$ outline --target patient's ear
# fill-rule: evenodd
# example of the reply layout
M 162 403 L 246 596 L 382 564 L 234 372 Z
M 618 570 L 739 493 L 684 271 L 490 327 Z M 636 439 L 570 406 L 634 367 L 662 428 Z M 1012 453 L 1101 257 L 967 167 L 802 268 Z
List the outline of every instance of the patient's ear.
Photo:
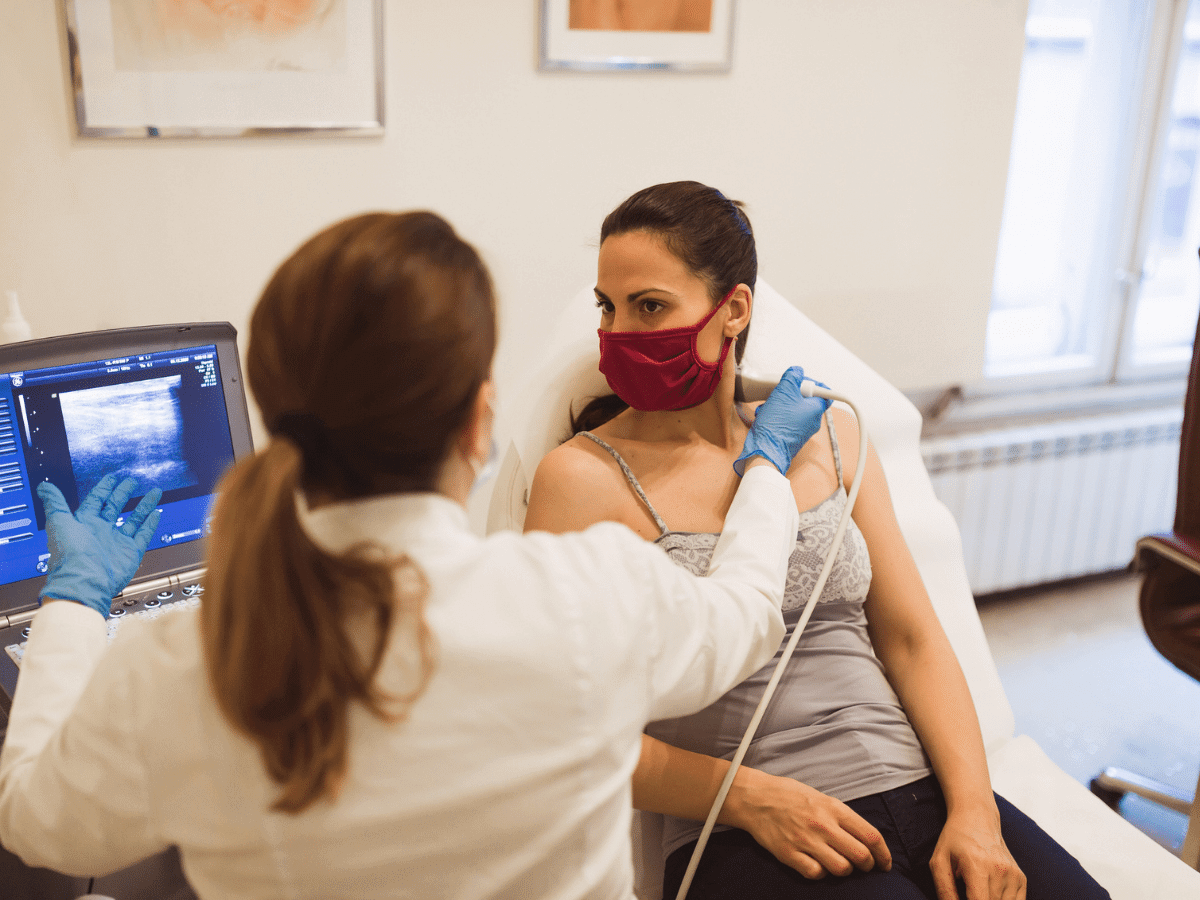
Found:
M 743 331 L 750 324 L 753 302 L 752 291 L 744 284 L 738 284 L 734 289 L 728 301 L 729 316 L 723 330 L 723 334 L 727 337 L 735 337 Z

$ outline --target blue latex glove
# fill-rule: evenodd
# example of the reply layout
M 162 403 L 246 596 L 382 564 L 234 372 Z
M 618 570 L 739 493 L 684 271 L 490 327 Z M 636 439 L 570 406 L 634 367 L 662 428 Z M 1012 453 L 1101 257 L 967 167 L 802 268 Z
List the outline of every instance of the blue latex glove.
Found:
M 746 438 L 742 452 L 734 464 L 735 471 L 740 477 L 750 456 L 759 455 L 771 462 L 781 473 L 786 474 L 795 455 L 820 428 L 823 415 L 830 405 L 830 401 L 818 397 L 807 398 L 801 395 L 800 387 L 804 376 L 802 367 L 794 366 L 787 370 L 767 399 L 757 410 L 755 420 Z
M 46 512 L 46 529 L 51 556 L 46 584 L 39 593 L 39 601 L 49 598 L 79 602 L 108 617 L 112 598 L 124 588 L 135 573 L 158 525 L 160 513 L 156 508 L 162 493 L 157 488 L 150 490 L 119 528 L 114 524 L 137 486 L 136 479 L 126 478 L 118 484 L 116 475 L 110 474 L 104 477 L 88 495 L 73 516 L 59 488 L 48 482 L 41 482 L 36 490 Z

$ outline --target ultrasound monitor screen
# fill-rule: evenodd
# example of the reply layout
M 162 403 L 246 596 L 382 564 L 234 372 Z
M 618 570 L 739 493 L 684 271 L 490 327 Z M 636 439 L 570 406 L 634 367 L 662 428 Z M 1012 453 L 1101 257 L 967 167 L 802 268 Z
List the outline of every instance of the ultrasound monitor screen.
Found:
M 0 374 L 0 585 L 35 577 L 46 572 L 48 553 L 43 509 L 34 491 L 42 480 L 56 484 L 73 510 L 105 474 L 136 478 L 138 487 L 125 509 L 128 513 L 153 486 L 162 490 L 161 520 L 150 549 L 198 540 L 206 534 L 215 484 L 234 457 L 216 346 L 206 345 L 25 371 Z
M 78 496 L 85 496 L 107 472 L 137 478 L 141 485 L 154 485 L 165 492 L 197 485 L 198 479 L 184 456 L 182 442 L 183 420 L 179 397 L 183 376 L 174 375 L 126 384 L 117 384 L 61 393 L 59 398 Z

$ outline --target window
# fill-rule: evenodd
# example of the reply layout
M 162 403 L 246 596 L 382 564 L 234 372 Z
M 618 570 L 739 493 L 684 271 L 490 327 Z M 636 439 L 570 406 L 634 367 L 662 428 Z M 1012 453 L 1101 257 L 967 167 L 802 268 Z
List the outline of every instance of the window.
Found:
M 1124 382 L 1184 374 L 1190 358 L 1200 302 L 1200 178 L 1196 170 L 1200 135 L 1200 0 L 1059 0 L 1031 0 L 987 337 L 985 375 L 999 385 L 1026 382 L 1073 384 Z

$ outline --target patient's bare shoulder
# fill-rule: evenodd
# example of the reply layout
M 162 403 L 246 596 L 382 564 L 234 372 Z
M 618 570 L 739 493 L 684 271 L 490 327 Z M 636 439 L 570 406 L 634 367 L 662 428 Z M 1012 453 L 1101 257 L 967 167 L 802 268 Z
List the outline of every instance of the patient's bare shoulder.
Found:
M 637 507 L 635 496 L 614 459 L 600 447 L 586 437 L 576 436 L 548 453 L 538 465 L 529 493 L 529 500 L 525 523 L 525 531 L 541 530 L 558 533 L 582 530 L 600 521 L 617 521 L 632 525 L 636 521 Z

